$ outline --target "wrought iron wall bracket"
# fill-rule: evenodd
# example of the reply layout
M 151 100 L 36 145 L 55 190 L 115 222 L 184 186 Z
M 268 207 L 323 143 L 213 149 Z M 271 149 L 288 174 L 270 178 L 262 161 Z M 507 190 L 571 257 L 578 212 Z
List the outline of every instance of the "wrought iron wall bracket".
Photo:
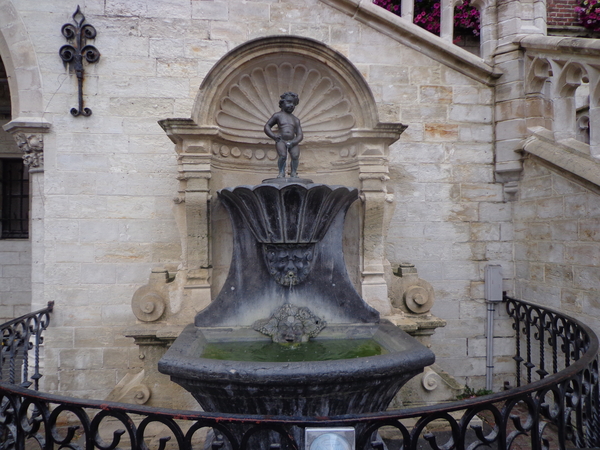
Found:
M 84 76 L 83 61 L 84 57 L 88 63 L 96 63 L 100 57 L 99 51 L 92 45 L 87 45 L 87 40 L 96 38 L 96 30 L 92 25 L 88 24 L 82 25 L 85 21 L 85 16 L 81 13 L 79 5 L 76 10 L 72 17 L 75 25 L 68 23 L 63 25 L 61 31 L 69 43 L 60 48 L 59 54 L 64 63 L 73 63 L 73 67 L 77 77 L 78 85 L 78 108 L 71 108 L 70 112 L 74 116 L 90 116 L 92 113 L 91 109 L 83 106 L 83 82 Z

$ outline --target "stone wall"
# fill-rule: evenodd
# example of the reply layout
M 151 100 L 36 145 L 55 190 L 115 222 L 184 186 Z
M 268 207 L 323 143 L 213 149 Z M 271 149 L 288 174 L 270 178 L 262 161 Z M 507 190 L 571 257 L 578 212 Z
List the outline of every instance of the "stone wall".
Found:
M 542 163 L 531 156 L 525 163 L 518 201 L 515 205 L 515 227 L 516 297 L 532 301 L 561 310 L 591 326 L 596 331 L 600 329 L 600 304 L 598 300 L 600 292 L 600 205 L 599 188 Z
M 90 117 L 72 117 L 68 110 L 76 104 L 76 79 L 62 64 L 57 51 L 65 42 L 60 30 L 74 12 L 70 4 L 43 0 L 17 4 L 41 65 L 44 117 L 53 125 L 45 137 L 44 226 L 43 302 L 56 301 L 52 327 L 47 334 L 44 389 L 86 397 L 104 398 L 127 372 L 141 367 L 137 349 L 125 333 L 136 321 L 130 305 L 134 291 L 147 282 L 151 270 L 155 265 L 176 267 L 181 260 L 180 236 L 172 205 L 178 189 L 176 154 L 173 145 L 156 122 L 167 117 L 190 117 L 196 93 L 207 72 L 224 53 L 252 38 L 276 34 L 291 34 L 317 39 L 345 55 L 360 70 L 372 89 L 382 122 L 402 122 L 410 127 L 390 150 L 389 213 L 391 218 L 386 256 L 392 263 L 411 262 L 436 289 L 435 314 L 449 323 L 433 337 L 433 348 L 441 367 L 475 387 L 481 387 L 484 370 L 484 336 L 483 269 L 486 263 L 502 264 L 506 279 L 513 276 L 510 210 L 494 177 L 492 88 L 433 59 L 316 0 L 294 1 L 198 1 L 186 2 L 109 0 L 87 2 L 83 12 L 98 33 L 94 43 L 102 55 L 98 64 L 85 65 L 85 105 L 94 112 Z
M 9 240 L 0 240 L 0 324 L 25 314 L 31 311 L 31 244 L 29 240 L 15 239 Z
M 501 184 L 494 182 L 494 167 L 491 89 L 444 68 L 408 67 L 412 82 L 389 89 L 396 92 L 401 90 L 403 97 L 399 100 L 402 122 L 410 126 L 402 137 L 391 149 L 391 177 L 389 188 L 395 195 L 394 210 L 388 236 L 388 259 L 393 263 L 408 261 L 416 265 L 420 277 L 431 283 L 435 289 L 436 302 L 432 310 L 433 314 L 447 321 L 446 327 L 437 330 L 432 343 L 438 364 L 454 376 L 474 387 L 482 384 L 485 371 L 485 304 L 483 300 L 483 271 L 486 264 L 502 264 L 505 278 L 513 277 L 511 204 L 504 202 Z M 498 326 L 496 333 L 500 339 L 507 334 Z

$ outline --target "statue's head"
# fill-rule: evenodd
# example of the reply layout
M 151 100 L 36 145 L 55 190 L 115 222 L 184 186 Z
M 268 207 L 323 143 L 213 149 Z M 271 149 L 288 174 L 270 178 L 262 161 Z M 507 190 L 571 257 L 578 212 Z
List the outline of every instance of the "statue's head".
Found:
M 299 98 L 297 94 L 292 92 L 286 92 L 280 96 L 279 107 L 283 108 L 285 101 L 288 100 L 296 107 L 299 103 Z

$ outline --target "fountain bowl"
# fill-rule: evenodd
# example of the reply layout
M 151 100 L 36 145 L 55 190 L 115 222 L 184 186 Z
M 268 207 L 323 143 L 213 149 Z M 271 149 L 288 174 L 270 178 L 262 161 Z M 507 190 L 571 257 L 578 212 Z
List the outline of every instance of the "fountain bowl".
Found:
M 197 327 L 192 324 L 186 327 L 158 364 L 159 370 L 191 393 L 205 411 L 246 414 L 301 416 L 317 417 L 384 411 L 399 389 L 411 378 L 434 362 L 434 353 L 388 321 L 383 320 L 379 323 L 363 324 L 329 324 L 314 341 L 326 345 L 327 341 L 343 339 L 371 339 L 384 349 L 385 354 L 347 359 L 292 362 L 267 362 L 211 359 L 200 356 L 208 344 L 223 342 L 234 342 L 271 341 L 250 327 Z

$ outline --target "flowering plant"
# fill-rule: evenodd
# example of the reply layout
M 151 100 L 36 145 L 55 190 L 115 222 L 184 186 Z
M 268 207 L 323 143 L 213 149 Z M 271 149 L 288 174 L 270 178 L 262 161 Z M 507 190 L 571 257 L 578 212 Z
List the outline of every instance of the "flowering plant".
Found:
M 580 6 L 576 7 L 575 10 L 579 17 L 580 24 L 584 27 L 595 32 L 600 31 L 600 3 L 596 0 L 583 0 Z
M 454 34 L 460 36 L 474 35 L 479 37 L 480 33 L 480 13 L 476 8 L 470 5 L 470 0 L 464 0 L 461 4 L 455 7 L 454 22 Z
M 463 2 L 455 8 L 454 21 L 454 27 L 455 41 L 460 40 L 460 36 L 474 35 L 479 37 L 480 31 L 480 15 L 478 10 L 470 5 L 470 0 L 463 0 Z M 414 23 L 431 32 L 437 35 L 440 34 L 440 0 L 415 0 Z M 401 16 L 400 5 L 400 0 L 374 0 L 375 4 L 384 8 L 397 15 Z M 583 0 L 596 2 L 599 0 Z
M 431 32 L 437 35 L 440 35 L 440 25 L 441 15 L 440 1 L 420 0 L 415 1 L 414 23 Z

